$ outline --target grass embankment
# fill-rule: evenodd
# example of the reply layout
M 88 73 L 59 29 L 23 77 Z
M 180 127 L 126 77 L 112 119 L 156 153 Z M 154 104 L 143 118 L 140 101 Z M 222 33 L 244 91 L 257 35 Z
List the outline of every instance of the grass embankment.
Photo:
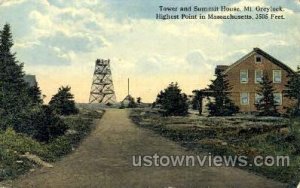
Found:
M 63 156 L 69 153 L 77 147 L 82 139 L 92 131 L 95 126 L 94 120 L 101 118 L 104 112 L 96 111 L 92 111 L 82 110 L 78 115 L 74 115 L 65 117 L 61 117 L 66 124 L 68 125 L 68 129 L 64 135 L 56 138 L 47 143 L 42 143 L 35 140 L 23 134 L 18 134 L 13 129 L 9 129 L 4 132 L 0 132 L 0 181 L 12 179 L 40 165 L 35 163 L 23 156 L 27 153 L 38 156 L 41 159 L 46 162 L 54 162 L 59 159 Z
M 264 166 L 256 167 L 252 166 L 242 167 L 279 181 L 294 184 L 299 182 L 300 178 L 300 124 L 300 120 L 291 121 L 286 119 L 266 118 L 232 117 L 223 118 L 221 117 L 202 117 L 193 115 L 188 117 L 162 117 L 157 112 L 150 110 L 134 109 L 131 113 L 131 119 L 139 126 L 153 130 L 161 135 L 177 142 L 183 146 L 196 152 L 209 152 L 215 155 L 228 156 L 239 155 L 248 156 L 249 162 L 253 162 L 253 158 L 258 155 L 265 156 L 271 156 L 288 155 L 290 158 L 290 166 L 286 167 Z

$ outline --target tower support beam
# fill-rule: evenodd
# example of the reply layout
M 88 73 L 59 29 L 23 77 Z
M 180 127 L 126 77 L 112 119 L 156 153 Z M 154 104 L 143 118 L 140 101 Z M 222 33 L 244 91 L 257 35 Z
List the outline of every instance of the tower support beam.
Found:
M 113 84 L 111 71 L 110 66 L 110 60 L 98 59 L 97 58 L 95 65 L 95 69 L 93 77 L 93 80 L 90 93 L 89 102 L 90 103 L 99 103 L 107 105 L 108 104 L 115 104 L 116 102 L 116 97 Z

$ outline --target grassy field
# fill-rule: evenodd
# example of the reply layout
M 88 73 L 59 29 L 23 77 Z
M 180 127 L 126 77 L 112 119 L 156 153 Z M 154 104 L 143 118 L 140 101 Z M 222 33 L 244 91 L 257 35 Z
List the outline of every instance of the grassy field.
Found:
M 254 117 L 249 116 L 231 117 L 207 117 L 194 115 L 190 115 L 186 117 L 161 117 L 157 111 L 149 109 L 135 109 L 131 111 L 131 119 L 139 126 L 150 129 L 161 135 L 177 142 L 183 146 L 198 153 L 209 152 L 215 155 L 227 156 L 240 155 L 247 156 L 249 161 L 258 155 L 265 156 L 289 155 L 291 164 L 287 167 L 269 167 L 267 166 L 253 167 L 248 166 L 243 168 L 279 181 L 288 183 L 294 185 L 299 182 L 300 178 L 300 120 L 296 119 L 292 120 L 280 118 Z
M 82 139 L 92 131 L 95 125 L 95 120 L 101 118 L 104 112 L 105 111 L 95 111 L 81 110 L 79 114 L 65 117 L 61 117 L 68 126 L 68 130 L 64 135 L 52 140 L 48 143 L 41 143 L 23 134 L 18 134 L 13 129 L 9 129 L 4 132 L 0 132 L 0 181 L 12 179 L 30 170 L 33 170 L 37 167 L 41 166 L 43 164 L 36 161 L 42 161 L 48 163 L 54 162 L 59 159 L 63 156 L 73 151 L 79 144 Z M 39 160 L 31 160 L 28 158 L 24 157 L 25 153 L 31 155 Z

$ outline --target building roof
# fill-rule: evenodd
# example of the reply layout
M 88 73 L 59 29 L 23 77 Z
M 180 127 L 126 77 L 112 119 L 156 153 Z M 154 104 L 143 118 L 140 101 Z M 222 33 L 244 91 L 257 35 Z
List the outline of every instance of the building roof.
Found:
M 134 98 L 129 94 L 121 101 L 124 102 L 128 102 Z
M 244 56 L 240 59 L 231 65 L 227 67 L 225 71 L 224 72 L 225 74 L 234 67 L 241 63 L 246 59 L 252 55 L 254 54 L 258 54 L 262 56 L 275 64 L 285 70 L 289 73 L 291 74 L 295 74 L 295 72 L 289 67 L 280 61 L 270 55 L 259 48 L 254 48 L 253 51 L 252 51 Z M 218 67 L 217 65 L 217 67 L 216 70 Z M 222 64 L 221 66 L 223 66 Z
M 24 77 L 24 81 L 29 84 L 30 87 L 36 86 L 37 85 L 36 76 L 34 75 L 25 75 Z

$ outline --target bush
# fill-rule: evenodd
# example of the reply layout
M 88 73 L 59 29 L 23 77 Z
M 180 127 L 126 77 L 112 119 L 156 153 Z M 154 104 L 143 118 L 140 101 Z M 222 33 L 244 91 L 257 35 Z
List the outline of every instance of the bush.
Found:
M 290 142 L 293 144 L 294 148 L 294 153 L 295 155 L 299 155 L 300 153 L 300 121 L 299 123 L 300 119 L 298 117 L 297 119 L 293 119 L 291 122 L 290 129 L 290 133 L 289 137 L 293 139 L 290 139 Z
M 218 103 L 209 102 L 207 105 L 208 107 L 209 112 L 211 116 L 231 116 L 239 111 L 239 108 L 231 101 L 224 100 L 227 102 L 224 102 L 223 106 L 218 105 Z
M 20 159 L 18 155 L 12 151 L 7 149 L 4 149 L 0 147 L 0 181 L 6 180 L 9 179 L 14 178 L 30 169 L 30 162 L 27 160 L 22 159 L 22 162 L 16 162 L 20 160 Z
M 136 108 L 137 106 L 137 105 L 134 98 L 133 97 L 129 97 L 129 102 L 127 108 Z
M 25 120 L 21 126 L 19 123 L 19 131 L 27 132 L 26 134 L 18 133 L 11 127 L 4 131 L 0 131 L 0 181 L 14 178 L 26 172 L 30 169 L 35 167 L 35 163 L 21 156 L 27 152 L 31 154 L 36 155 L 45 161 L 52 162 L 69 153 L 73 150 L 87 134 L 91 132 L 94 124 L 92 122 L 94 116 L 101 117 L 102 113 L 94 112 L 91 114 L 87 112 L 81 115 L 64 117 L 62 120 L 55 115 L 49 107 L 45 106 L 42 108 L 34 108 L 29 115 L 29 113 L 23 114 L 26 121 Z M 47 143 L 42 143 L 28 136 L 29 133 L 31 135 L 41 133 L 46 130 L 46 133 L 50 139 Z M 67 133 L 57 136 L 62 133 L 60 123 L 63 123 L 64 129 L 69 128 L 69 131 L 63 131 Z M 47 119 L 51 122 L 58 120 L 55 125 L 47 123 Z M 37 121 L 39 126 L 34 126 Z M 42 126 L 43 122 L 44 122 L 46 126 Z M 45 118 L 46 115 L 49 118 Z M 35 130 L 41 130 L 36 132 Z M 55 137 L 50 135 L 56 135 Z
M 93 110 L 81 109 L 80 112 L 80 114 L 78 115 L 83 116 L 86 118 L 97 119 L 101 118 L 104 113 L 104 111 L 102 110 L 97 110 L 99 111 Z
M 9 128 L 4 132 L 0 133 L 0 181 L 3 180 L 13 178 L 25 172 L 32 167 L 32 163 L 25 158 L 20 158 L 20 155 L 27 152 L 38 155 L 45 155 L 47 152 L 42 144 L 24 135 L 16 133 L 13 129 Z
M 40 143 L 24 135 L 16 133 L 13 129 L 10 128 L 5 131 L 5 132 L 0 134 L 0 143 L 1 148 L 3 148 L 8 149 L 20 154 L 25 154 L 23 153 L 29 152 L 34 154 L 38 154 L 43 153 L 43 145 Z
M 69 129 L 69 130 L 73 130 L 77 132 L 75 133 L 82 135 L 80 136 L 81 138 L 83 137 L 87 134 L 91 132 L 92 128 L 91 123 L 92 125 L 92 119 L 85 119 L 78 117 L 74 118 L 67 118 L 65 119 L 65 123 L 68 125 Z
M 72 151 L 72 147 L 71 140 L 67 137 L 69 136 L 62 136 L 55 139 L 50 143 L 46 146 L 48 153 L 48 157 L 50 160 L 50 161 L 67 154 L 71 152 Z
M 188 114 L 188 102 L 187 95 L 183 93 L 181 93 L 181 89 L 179 89 L 179 87 L 177 83 L 171 83 L 165 90 L 160 92 L 157 97 L 155 104 L 157 105 L 161 105 L 161 108 L 164 110 L 163 115 L 168 116 L 184 116 Z
M 18 132 L 27 134 L 27 135 L 31 136 L 35 139 L 42 142 L 47 142 L 51 139 L 53 139 L 59 136 L 64 134 L 68 127 L 67 126 L 58 116 L 54 114 L 53 110 L 48 106 L 45 105 L 40 107 L 38 106 L 34 108 L 28 112 L 21 114 L 21 116 L 19 119 L 19 123 L 14 126 L 14 130 Z
M 68 87 L 63 87 L 59 88 L 58 93 L 54 95 L 51 99 L 49 103 L 50 106 L 57 114 L 62 115 L 67 115 L 76 114 L 80 111 L 76 108 L 73 94 L 70 93 L 71 88 L 67 86 Z

